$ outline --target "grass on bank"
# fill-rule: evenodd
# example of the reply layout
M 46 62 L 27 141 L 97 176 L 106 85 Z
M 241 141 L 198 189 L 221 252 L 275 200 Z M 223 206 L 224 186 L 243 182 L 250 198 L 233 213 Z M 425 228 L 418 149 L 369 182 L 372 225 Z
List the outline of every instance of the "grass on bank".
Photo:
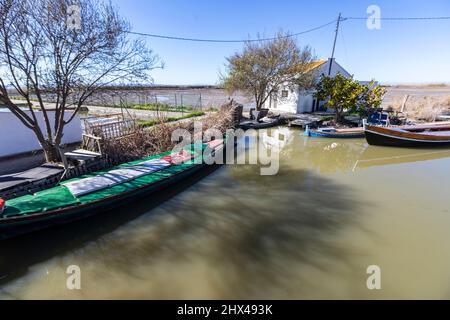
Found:
M 169 117 L 162 119 L 164 120 L 159 119 L 145 120 L 140 120 L 139 119 L 138 124 L 143 127 L 149 127 L 153 126 L 162 122 L 166 123 L 168 122 L 172 122 L 185 119 L 201 116 L 205 115 L 205 112 L 201 111 L 195 111 L 183 116 L 177 117 Z
M 141 104 L 133 105 L 127 105 L 126 108 L 138 110 L 156 111 L 169 112 L 198 112 L 198 108 L 192 107 L 194 106 L 186 105 L 175 106 L 165 103 L 161 103 L 156 103 Z M 219 109 L 212 106 L 211 106 L 206 109 L 201 108 L 205 111 L 216 111 Z M 115 107 L 121 107 L 119 106 L 112 106 Z
M 177 112 L 185 112 L 194 111 L 195 109 L 191 106 L 173 106 L 165 103 L 161 103 L 157 102 L 159 103 L 151 103 L 145 104 L 131 105 L 125 106 L 130 109 L 141 110 L 156 111 Z

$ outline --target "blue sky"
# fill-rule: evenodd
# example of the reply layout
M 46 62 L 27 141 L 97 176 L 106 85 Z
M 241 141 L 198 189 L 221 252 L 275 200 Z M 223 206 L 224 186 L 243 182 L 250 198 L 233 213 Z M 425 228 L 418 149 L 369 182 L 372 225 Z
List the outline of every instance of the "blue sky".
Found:
M 270 37 L 280 29 L 294 33 L 324 24 L 336 18 L 339 12 L 348 17 L 366 17 L 367 6 L 374 4 L 381 8 L 381 17 L 450 16 L 450 0 L 399 0 L 395 1 L 381 0 L 353 0 L 277 1 L 255 0 L 251 1 L 219 0 L 215 1 L 195 0 L 112 0 L 123 16 L 131 22 L 133 31 L 184 37 L 224 39 L 246 39 L 259 33 Z M 350 20 L 342 22 L 335 55 L 338 62 L 358 79 L 367 80 L 374 78 L 383 83 L 409 83 L 450 82 L 450 20 L 430 21 L 381 21 L 381 30 L 368 30 L 365 20 Z M 224 69 L 225 57 L 242 48 L 242 44 L 203 43 L 147 38 L 148 44 L 165 62 L 165 70 L 155 70 L 152 75 L 156 84 L 217 84 L 219 71 Z M 320 59 L 330 57 L 335 26 L 331 25 L 320 30 L 296 37 L 300 46 L 310 45 Z

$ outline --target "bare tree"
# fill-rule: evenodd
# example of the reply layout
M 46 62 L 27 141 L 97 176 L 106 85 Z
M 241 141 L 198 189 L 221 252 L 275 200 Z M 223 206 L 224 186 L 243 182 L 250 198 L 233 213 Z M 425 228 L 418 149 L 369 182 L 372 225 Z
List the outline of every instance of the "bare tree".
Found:
M 28 128 L 33 130 L 44 151 L 47 161 L 57 161 L 59 157 L 59 148 L 64 132 L 64 127 L 71 122 L 85 101 L 97 90 L 108 85 L 138 81 L 151 80 L 148 71 L 160 66 L 159 58 L 147 47 L 142 39 L 129 39 L 130 24 L 119 16 L 117 11 L 111 4 L 92 0 L 77 0 L 74 7 L 71 0 L 0 0 L 0 101 Z M 11 89 L 15 90 L 28 103 L 25 111 L 12 101 Z M 50 93 L 53 98 L 51 108 L 55 113 L 54 121 L 49 115 L 49 104 L 44 104 L 44 100 Z M 32 99 L 37 99 L 38 109 L 33 108 Z M 43 117 L 44 126 L 38 123 L 39 117 Z
M 314 86 L 314 75 L 309 71 L 314 57 L 309 47 L 300 48 L 289 33 L 279 32 L 274 40 L 246 42 L 242 52 L 233 54 L 231 57 L 227 58 L 227 66 L 226 75 L 222 77 L 224 87 L 229 91 L 242 90 L 255 99 L 257 110 L 260 110 L 269 97 L 274 96 L 279 98 L 279 90 L 282 86 L 291 90 L 298 88 L 303 89 L 308 89 Z

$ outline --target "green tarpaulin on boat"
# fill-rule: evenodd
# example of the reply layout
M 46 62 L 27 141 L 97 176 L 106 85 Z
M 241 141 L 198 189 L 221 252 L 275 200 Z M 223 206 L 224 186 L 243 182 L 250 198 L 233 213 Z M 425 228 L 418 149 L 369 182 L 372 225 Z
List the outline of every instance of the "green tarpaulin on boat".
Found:
M 183 164 L 174 165 L 165 169 L 146 175 L 137 178 L 120 184 L 115 185 L 111 187 L 99 190 L 95 192 L 84 195 L 79 197 L 79 200 L 83 203 L 87 203 L 96 200 L 100 199 L 133 189 L 141 187 L 160 180 L 164 178 L 169 177 L 176 173 L 181 171 L 193 165 L 193 161 L 189 161 Z
M 76 198 L 64 185 L 64 183 L 90 177 L 122 167 L 136 164 L 170 154 L 171 150 L 163 153 L 151 156 L 119 165 L 115 167 L 99 171 L 66 181 L 61 185 L 45 190 L 36 193 L 32 195 L 27 195 L 6 201 L 6 209 L 0 217 L 7 217 L 26 214 L 35 213 L 68 206 L 79 203 L 86 203 L 143 186 L 170 176 L 185 169 L 197 163 L 201 163 L 202 155 L 191 160 L 181 164 L 171 166 L 166 168 L 114 186 L 96 191 Z M 202 151 L 206 148 L 207 144 L 192 144 L 182 148 L 189 151 L 195 155 L 202 154 Z
M 6 209 L 3 214 L 4 217 L 7 217 L 20 214 L 26 214 L 41 211 L 45 211 L 63 206 L 73 205 L 80 202 L 77 198 L 76 199 L 67 188 L 63 186 L 59 186 L 38 192 L 33 195 L 27 195 L 6 201 Z

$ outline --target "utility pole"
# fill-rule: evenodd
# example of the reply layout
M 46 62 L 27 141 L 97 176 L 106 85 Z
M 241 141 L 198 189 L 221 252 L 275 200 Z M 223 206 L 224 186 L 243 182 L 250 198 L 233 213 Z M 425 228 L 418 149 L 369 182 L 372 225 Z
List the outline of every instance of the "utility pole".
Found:
M 341 18 L 341 13 L 339 13 L 336 26 L 334 41 L 333 46 L 331 57 L 329 65 L 328 76 L 330 76 L 331 72 L 332 65 L 334 57 L 336 43 L 339 29 Z

